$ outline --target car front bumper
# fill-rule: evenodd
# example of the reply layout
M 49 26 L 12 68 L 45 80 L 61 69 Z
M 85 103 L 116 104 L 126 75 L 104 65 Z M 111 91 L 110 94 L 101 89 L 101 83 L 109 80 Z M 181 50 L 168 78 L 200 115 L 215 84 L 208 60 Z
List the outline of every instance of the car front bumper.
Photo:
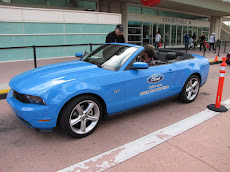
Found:
M 21 121 L 25 124 L 32 128 L 39 129 L 37 130 L 43 129 L 41 130 L 47 129 L 48 130 L 53 128 L 56 127 L 56 118 L 54 119 L 51 112 L 53 112 L 45 105 L 39 105 L 35 104 L 23 103 L 14 98 L 13 94 L 13 90 L 11 89 L 7 95 L 7 101 L 11 107 L 14 112 Z

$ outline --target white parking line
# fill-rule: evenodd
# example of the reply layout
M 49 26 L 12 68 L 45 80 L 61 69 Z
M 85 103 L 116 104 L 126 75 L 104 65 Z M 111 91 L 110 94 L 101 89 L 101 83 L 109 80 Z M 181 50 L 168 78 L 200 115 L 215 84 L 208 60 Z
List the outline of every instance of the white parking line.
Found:
M 101 154 L 84 161 L 75 164 L 57 172 L 68 172 L 72 171 L 76 172 L 85 171 L 102 171 L 117 165 L 120 163 L 125 161 L 156 146 L 182 133 L 198 125 L 215 116 L 219 114 L 219 112 L 215 112 L 207 109 L 192 116 L 174 124 L 162 129 L 129 143 Z M 224 106 L 229 109 L 230 107 L 230 98 L 220 104 Z

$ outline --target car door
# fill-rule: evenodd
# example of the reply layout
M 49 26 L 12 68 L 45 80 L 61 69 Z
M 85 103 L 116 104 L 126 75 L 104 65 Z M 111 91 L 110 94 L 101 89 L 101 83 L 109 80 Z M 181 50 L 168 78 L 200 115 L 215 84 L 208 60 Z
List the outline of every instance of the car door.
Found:
M 134 108 L 135 107 L 155 101 L 163 99 L 167 97 L 169 97 L 175 94 L 174 88 L 174 84 L 176 81 L 176 75 L 175 77 L 176 70 L 176 66 L 173 62 L 172 64 L 155 65 L 155 66 L 150 67 L 147 69 L 134 69 L 126 70 L 124 71 L 125 87 L 125 93 L 126 109 Z

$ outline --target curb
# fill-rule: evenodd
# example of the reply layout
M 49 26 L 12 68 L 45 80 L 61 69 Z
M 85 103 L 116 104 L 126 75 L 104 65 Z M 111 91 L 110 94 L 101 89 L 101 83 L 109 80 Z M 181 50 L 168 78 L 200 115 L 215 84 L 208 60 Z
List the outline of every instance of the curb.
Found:
M 223 60 L 219 60 L 217 61 L 209 61 L 210 65 L 222 63 Z
M 0 101 L 2 99 L 6 99 L 7 95 L 7 94 L 10 90 L 11 89 L 7 89 L 5 90 L 0 90 Z

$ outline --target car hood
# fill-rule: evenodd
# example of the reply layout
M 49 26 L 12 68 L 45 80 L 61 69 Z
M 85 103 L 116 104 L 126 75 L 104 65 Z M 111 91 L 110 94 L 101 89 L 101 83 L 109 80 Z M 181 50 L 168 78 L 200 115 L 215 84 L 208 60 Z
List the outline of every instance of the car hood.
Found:
M 9 82 L 10 87 L 16 91 L 20 92 L 22 94 L 35 94 L 39 92 L 64 83 L 69 82 L 76 80 L 81 80 L 99 76 L 106 73 L 107 72 L 113 72 L 100 68 L 93 64 L 78 60 L 74 61 L 49 65 L 37 68 L 23 73 L 18 75 L 11 79 L 10 84 Z

